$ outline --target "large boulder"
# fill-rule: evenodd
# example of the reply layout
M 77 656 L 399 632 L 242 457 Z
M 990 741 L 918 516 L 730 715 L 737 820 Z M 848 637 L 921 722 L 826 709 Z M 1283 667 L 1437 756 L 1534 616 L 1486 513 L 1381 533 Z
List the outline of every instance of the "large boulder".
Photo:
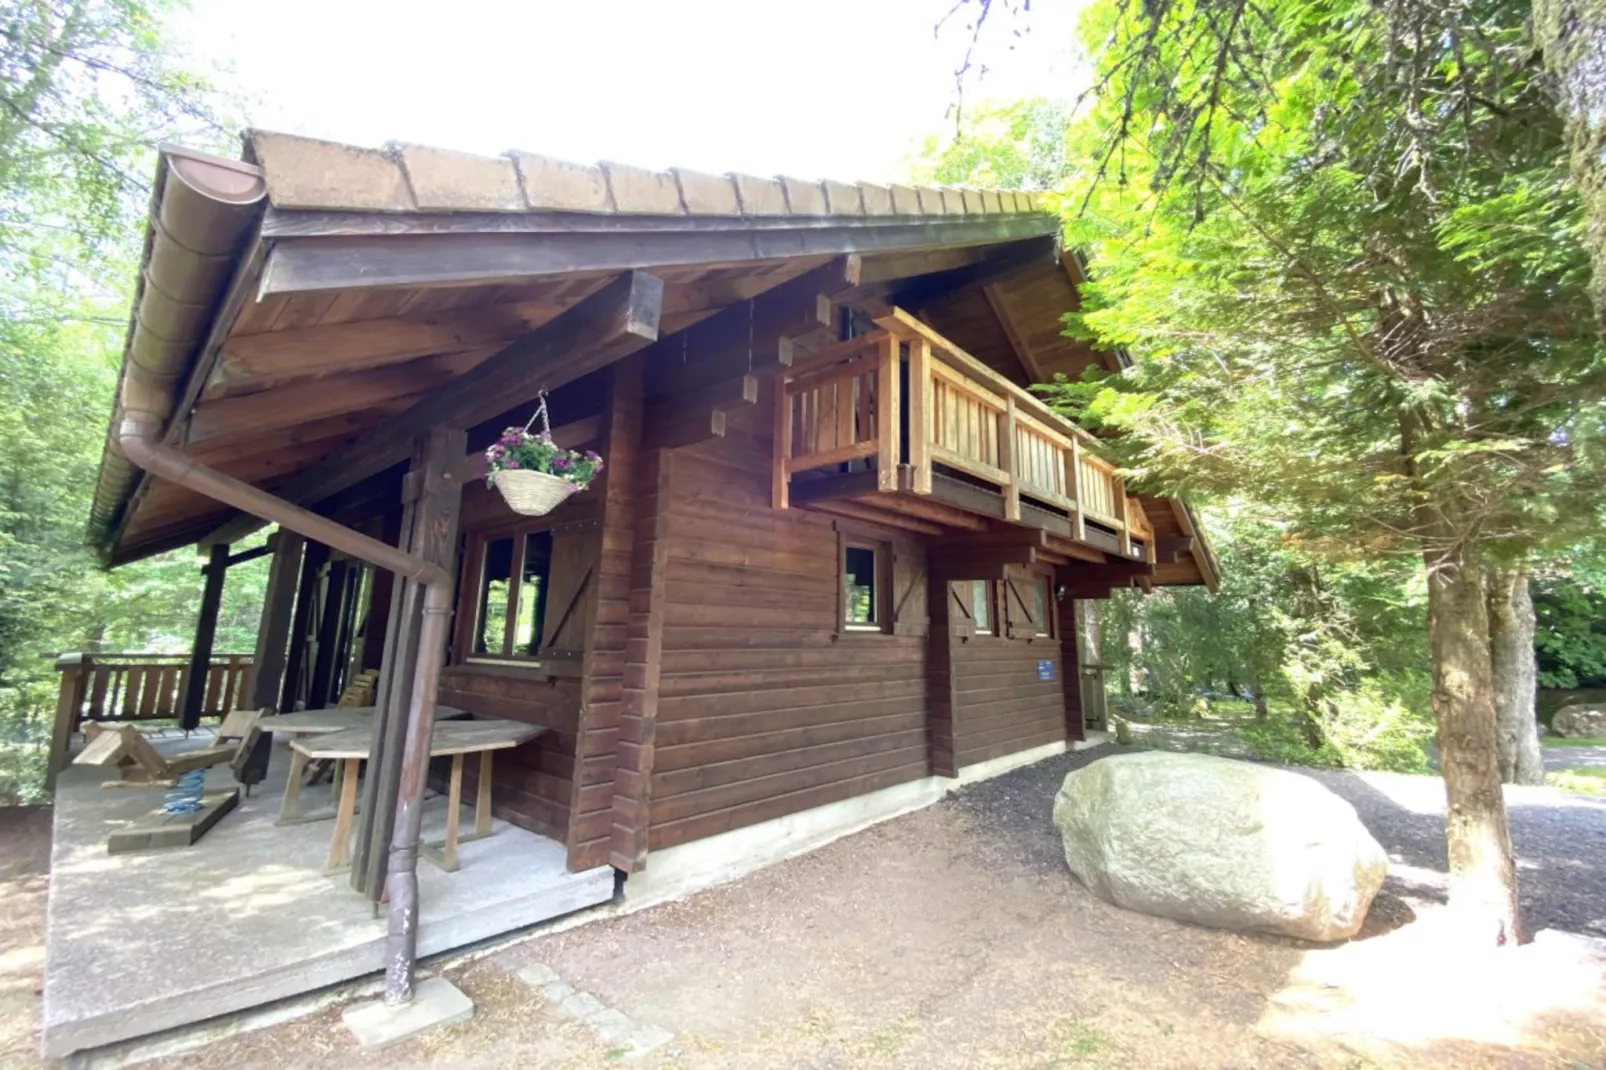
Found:
M 1606 704 L 1576 704 L 1563 707 L 1555 713 L 1551 725 L 1553 731 L 1558 735 L 1565 737 L 1606 737 Z
M 1323 942 L 1347 939 L 1358 931 L 1389 866 L 1386 853 L 1359 821 L 1354 808 L 1312 778 L 1280 769 L 1198 754 L 1147 752 L 1106 757 L 1068 774 L 1055 800 L 1054 815 L 1071 871 L 1096 894 L 1124 908 L 1219 928 L 1260 931 Z

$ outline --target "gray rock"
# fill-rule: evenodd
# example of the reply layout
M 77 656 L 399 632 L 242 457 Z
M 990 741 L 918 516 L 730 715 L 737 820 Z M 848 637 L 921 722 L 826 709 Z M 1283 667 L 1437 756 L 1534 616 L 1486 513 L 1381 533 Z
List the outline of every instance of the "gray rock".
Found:
M 1124 908 L 1219 928 L 1267 932 L 1322 942 L 1348 939 L 1359 929 L 1389 867 L 1386 853 L 1360 822 L 1353 807 L 1313 779 L 1289 771 L 1205 755 L 1149 752 L 1105 757 L 1067 775 L 1055 800 L 1054 815 L 1071 871 L 1097 895 Z
M 1556 712 L 1552 720 L 1552 730 L 1558 735 L 1565 737 L 1597 737 L 1606 736 L 1606 704 L 1575 704 L 1564 707 Z

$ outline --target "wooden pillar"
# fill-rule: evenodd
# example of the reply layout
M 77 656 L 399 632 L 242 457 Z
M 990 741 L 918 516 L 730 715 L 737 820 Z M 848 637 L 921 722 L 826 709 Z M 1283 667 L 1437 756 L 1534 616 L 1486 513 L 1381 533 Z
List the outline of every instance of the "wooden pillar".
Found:
M 316 654 L 307 701 L 309 708 L 322 708 L 332 704 L 331 689 L 336 679 L 339 654 L 339 633 L 345 606 L 345 578 L 351 563 L 346 559 L 342 558 L 328 563 L 322 582 L 323 595 L 316 644 Z
M 957 776 L 957 717 L 956 676 L 953 657 L 955 624 L 950 582 L 928 572 L 927 600 L 929 620 L 926 669 L 929 713 L 928 717 L 930 759 L 932 775 L 952 778 Z
M 57 772 L 66 765 L 72 735 L 78 725 L 94 658 L 87 654 L 67 654 L 61 656 L 56 663 L 59 679 L 58 703 L 47 760 L 45 791 L 53 792 Z
M 183 704 L 180 715 L 180 727 L 189 732 L 198 726 L 205 702 L 207 677 L 228 566 L 229 545 L 220 543 L 210 547 L 208 564 L 204 568 L 204 585 L 191 654 Z
M 413 681 L 420 656 L 444 660 L 445 650 L 424 651 L 418 646 L 423 604 L 423 587 L 412 580 L 395 580 L 376 702 L 378 707 L 362 810 L 353 857 L 351 885 L 377 903 L 384 894 L 390 848 L 397 815 L 398 790 L 402 782 L 408 712 L 413 700 Z M 400 533 L 405 550 L 451 572 L 455 566 L 462 484 L 458 476 L 467 449 L 465 432 L 438 428 L 416 442 L 408 479 L 404 483 L 404 507 Z M 427 709 L 433 719 L 434 695 L 429 695 Z
M 297 588 L 295 609 L 290 626 L 290 642 L 285 665 L 283 687 L 278 705 L 279 710 L 287 712 L 295 710 L 298 702 L 311 696 L 303 692 L 303 683 L 306 677 L 308 648 L 311 642 L 310 631 L 314 626 L 314 610 L 318 603 L 318 586 L 320 570 L 329 553 L 328 547 L 320 543 L 308 541 L 305 548 Z
M 293 613 L 305 539 L 296 533 L 281 529 L 274 537 L 274 546 L 255 646 L 249 692 L 241 703 L 244 708 L 282 712 L 281 702 Z M 265 779 L 271 756 L 272 735 L 263 732 L 240 771 L 240 780 L 249 787 Z
M 1084 712 L 1081 690 L 1082 684 L 1081 661 L 1079 654 L 1079 638 L 1074 601 L 1068 593 L 1061 595 L 1065 585 L 1056 576 L 1050 595 L 1054 598 L 1057 615 L 1057 625 L 1061 654 L 1061 670 L 1067 740 L 1079 741 L 1086 738 Z

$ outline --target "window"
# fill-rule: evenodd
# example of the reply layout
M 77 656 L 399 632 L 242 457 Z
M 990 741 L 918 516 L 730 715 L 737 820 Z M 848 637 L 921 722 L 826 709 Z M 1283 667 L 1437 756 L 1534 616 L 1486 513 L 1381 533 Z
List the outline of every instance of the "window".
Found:
M 552 535 L 547 530 L 486 539 L 481 547 L 471 656 L 534 658 L 540 651 L 550 577 Z
M 842 593 L 842 626 L 845 631 L 864 632 L 888 632 L 889 607 L 887 595 L 891 577 L 888 563 L 890 557 L 882 543 L 844 541 L 840 554 Z
M 1050 614 L 1052 602 L 1048 592 L 1049 581 L 1046 577 L 1034 576 L 1031 582 L 1031 594 L 1033 602 L 1032 614 L 1035 625 L 1035 634 L 1040 637 L 1049 636 L 1051 632 Z
M 992 604 L 992 583 L 984 580 L 974 580 L 969 582 L 972 629 L 975 634 L 993 634 L 993 629 L 991 608 Z

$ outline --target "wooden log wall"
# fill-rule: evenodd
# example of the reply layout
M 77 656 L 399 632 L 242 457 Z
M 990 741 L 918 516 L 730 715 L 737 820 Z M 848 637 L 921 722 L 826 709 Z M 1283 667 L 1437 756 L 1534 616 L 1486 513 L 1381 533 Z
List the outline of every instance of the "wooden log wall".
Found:
M 952 653 L 955 764 L 959 768 L 1068 738 L 1064 676 L 1067 671 L 1059 638 L 1040 637 L 1029 640 L 987 635 L 955 639 Z M 1037 677 L 1040 660 L 1052 661 L 1053 679 L 1045 681 Z
M 669 481 L 670 511 L 648 846 L 661 849 L 926 776 L 929 772 L 924 636 L 886 634 L 837 636 L 839 568 L 837 527 L 829 517 L 802 510 L 777 511 L 770 508 L 773 399 L 731 414 L 726 437 L 677 451 Z M 904 566 L 923 564 L 923 550 L 915 539 L 884 531 Z M 922 619 L 901 621 L 909 632 L 924 624 L 925 599 L 910 600 Z

